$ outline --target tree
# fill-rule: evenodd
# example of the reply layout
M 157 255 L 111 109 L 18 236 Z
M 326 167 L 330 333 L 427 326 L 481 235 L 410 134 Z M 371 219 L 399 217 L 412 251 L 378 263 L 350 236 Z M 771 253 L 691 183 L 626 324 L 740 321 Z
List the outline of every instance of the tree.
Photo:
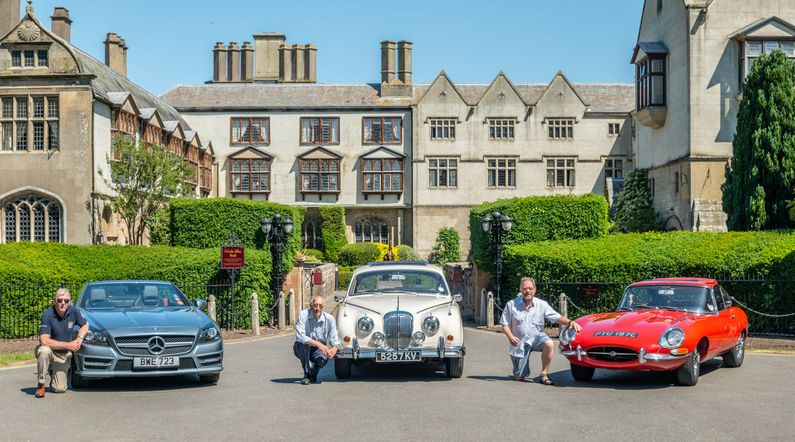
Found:
M 787 209 L 787 200 L 792 199 L 795 180 L 795 63 L 789 61 L 783 52 L 776 50 L 770 54 L 760 56 L 754 64 L 743 85 L 743 96 L 737 116 L 737 126 L 733 143 L 733 157 L 726 167 L 722 201 L 724 210 L 728 215 L 727 225 L 730 230 L 758 230 L 788 227 L 792 225 Z
M 646 170 L 638 169 L 629 173 L 626 177 L 624 187 L 619 193 L 617 198 L 615 219 L 617 230 L 628 232 L 642 232 L 660 230 L 662 226 L 662 222 L 653 208 L 651 195 L 648 184 L 648 174 Z
M 430 257 L 430 261 L 439 265 L 443 265 L 449 262 L 456 262 L 460 261 L 460 235 L 453 227 L 444 227 L 439 230 L 436 241 L 432 248 L 432 252 Z
M 110 167 L 110 178 L 104 176 L 102 170 L 98 171 L 111 190 L 110 194 L 98 195 L 109 204 L 112 210 L 120 216 L 126 227 L 129 244 L 140 245 L 155 213 L 172 197 L 179 196 L 183 189 L 184 183 L 193 176 L 193 170 L 180 156 L 161 146 L 152 146 L 138 143 L 129 137 L 120 135 L 112 140 L 116 160 L 108 156 Z

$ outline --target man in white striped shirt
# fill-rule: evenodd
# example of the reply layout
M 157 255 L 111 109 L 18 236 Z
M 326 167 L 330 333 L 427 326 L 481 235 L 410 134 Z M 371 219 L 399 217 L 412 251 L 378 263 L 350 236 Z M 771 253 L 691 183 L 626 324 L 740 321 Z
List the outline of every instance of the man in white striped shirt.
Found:
M 319 371 L 336 355 L 340 345 L 336 324 L 334 317 L 323 311 L 325 307 L 325 299 L 321 296 L 312 296 L 310 308 L 302 311 L 299 316 L 296 326 L 296 340 L 294 344 L 294 354 L 301 362 L 304 374 L 300 384 L 305 385 L 316 382 Z

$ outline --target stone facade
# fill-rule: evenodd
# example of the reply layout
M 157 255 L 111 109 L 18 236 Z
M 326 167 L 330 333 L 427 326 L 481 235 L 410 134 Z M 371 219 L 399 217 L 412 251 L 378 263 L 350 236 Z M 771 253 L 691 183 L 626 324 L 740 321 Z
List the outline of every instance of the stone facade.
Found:
M 724 181 L 724 168 L 732 153 L 732 144 L 741 94 L 741 84 L 748 67 L 746 60 L 777 45 L 795 59 L 792 43 L 795 38 L 795 3 L 786 0 L 716 1 L 694 1 L 645 0 L 637 44 L 631 63 L 641 66 L 650 59 L 660 60 L 664 71 L 658 86 L 645 87 L 640 81 L 637 86 L 637 140 L 636 167 L 648 169 L 654 195 L 654 207 L 666 222 L 666 228 L 693 230 L 724 231 L 726 215 L 721 212 L 721 186 Z M 662 100 L 645 104 L 641 100 L 644 90 L 656 95 Z
M 212 147 L 208 140 L 203 142 L 174 109 L 126 79 L 126 45 L 123 39 L 110 32 L 105 45 L 114 45 L 117 55 L 109 58 L 114 65 L 114 70 L 69 43 L 71 20 L 65 7 L 57 7 L 52 17 L 52 31 L 39 22 L 30 3 L 19 20 L 19 2 L 2 1 L 0 7 L 0 54 L 0 242 L 39 241 L 90 244 L 103 242 L 126 243 L 125 232 L 119 221 L 96 195 L 110 191 L 102 176 L 109 178 L 112 136 L 123 132 L 151 144 L 164 144 L 184 156 L 196 168 L 195 183 L 188 183 L 196 197 L 214 195 Z

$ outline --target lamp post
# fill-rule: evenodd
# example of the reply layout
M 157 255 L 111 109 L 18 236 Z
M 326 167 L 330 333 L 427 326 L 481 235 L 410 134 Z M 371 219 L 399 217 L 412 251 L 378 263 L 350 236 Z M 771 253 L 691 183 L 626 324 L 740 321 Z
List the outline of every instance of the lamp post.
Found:
M 277 305 L 282 287 L 282 274 L 281 269 L 283 254 L 286 242 L 293 230 L 293 222 L 290 218 L 282 219 L 281 214 L 275 214 L 273 219 L 265 218 L 261 219 L 261 229 L 270 245 L 273 258 L 273 262 L 274 300 L 274 305 Z M 270 317 L 272 322 L 272 314 Z
M 500 291 L 500 286 L 502 270 L 502 259 L 503 235 L 510 231 L 512 227 L 513 220 L 510 216 L 501 214 L 495 211 L 481 220 L 482 228 L 485 233 L 491 233 L 491 249 L 493 253 L 494 265 L 494 284 L 495 298 L 498 303 L 501 302 Z

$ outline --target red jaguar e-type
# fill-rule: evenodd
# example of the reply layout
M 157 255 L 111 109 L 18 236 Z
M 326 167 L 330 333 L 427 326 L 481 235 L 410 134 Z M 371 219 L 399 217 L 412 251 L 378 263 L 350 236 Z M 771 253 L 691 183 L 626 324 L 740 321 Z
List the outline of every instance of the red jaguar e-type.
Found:
M 616 311 L 583 316 L 575 321 L 583 327 L 581 333 L 569 328 L 562 329 L 559 340 L 561 353 L 570 360 L 572 377 L 579 381 L 592 380 L 595 368 L 633 370 L 676 371 L 676 380 L 681 385 L 695 386 L 699 377 L 700 363 L 720 355 L 726 367 L 739 367 L 743 362 L 746 338 L 748 333 L 748 320 L 744 311 L 732 305 L 731 298 L 715 279 L 693 278 L 660 278 L 633 283 L 625 291 Z

